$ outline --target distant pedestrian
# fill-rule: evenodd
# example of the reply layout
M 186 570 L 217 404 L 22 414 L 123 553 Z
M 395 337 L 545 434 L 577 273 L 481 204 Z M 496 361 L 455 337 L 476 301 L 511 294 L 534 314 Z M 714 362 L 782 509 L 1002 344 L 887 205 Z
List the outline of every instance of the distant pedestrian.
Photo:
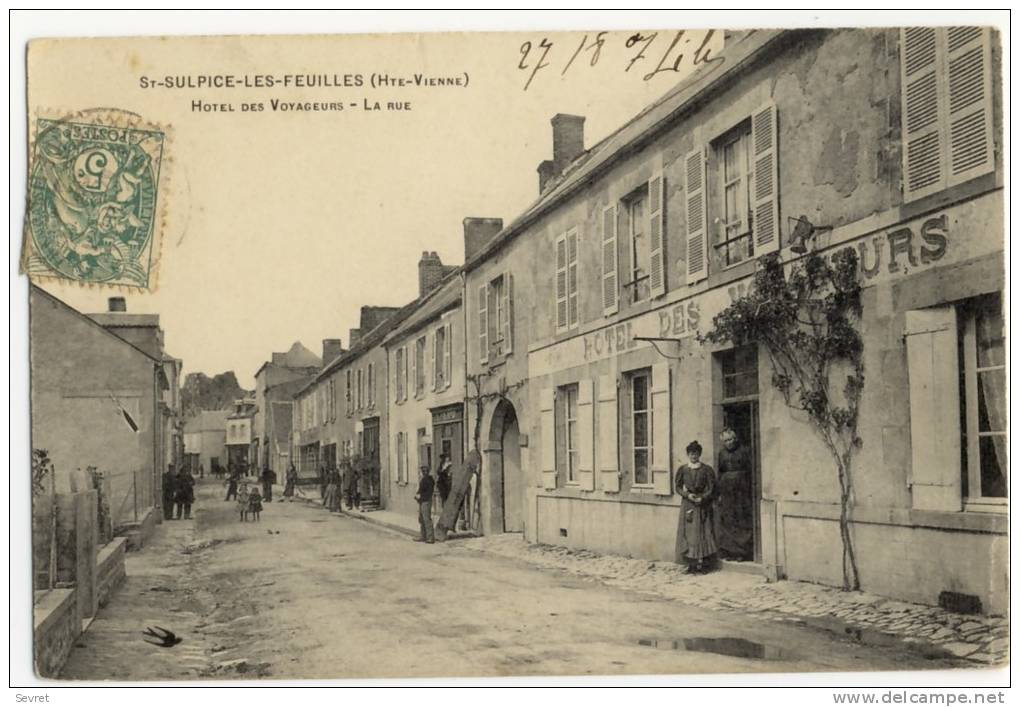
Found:
M 173 471 L 173 465 L 170 464 L 162 477 L 162 501 L 164 520 L 172 520 L 173 516 L 176 487 L 176 476 Z
M 199 478 L 204 478 L 204 466 L 200 461 L 199 468 Z
M 351 466 L 346 478 L 347 496 L 347 508 L 350 509 L 356 507 L 360 508 L 359 480 L 360 472 L 356 467 Z
M 696 441 L 692 441 L 686 448 L 689 461 L 678 469 L 675 481 L 676 490 L 682 498 L 676 544 L 676 561 L 687 563 L 686 574 L 698 574 L 707 572 L 713 569 L 718 551 L 715 522 L 715 472 L 712 467 L 701 462 L 702 446 Z
M 191 508 L 194 501 L 194 488 L 195 480 L 190 471 L 185 468 L 178 473 L 175 487 L 176 519 L 182 519 L 182 509 L 184 519 L 191 519 Z
M 327 485 L 325 495 L 323 500 L 323 504 L 329 511 L 334 512 L 340 510 L 342 492 L 340 487 L 338 470 L 330 469 L 327 473 Z
M 258 521 L 260 520 L 260 513 L 263 509 L 262 502 L 262 498 L 257 487 L 253 486 L 248 497 L 248 512 L 252 515 L 253 520 Z
M 268 467 L 262 471 L 261 477 L 260 477 L 262 485 L 262 497 L 267 502 L 272 502 L 272 486 L 277 482 L 277 475 Z
M 434 543 L 434 529 L 432 521 L 432 505 L 434 486 L 434 481 L 431 476 L 428 466 L 422 465 L 421 470 L 421 477 L 415 499 L 419 505 L 419 518 L 421 537 L 415 541 L 430 543 Z
M 325 466 L 320 465 L 319 470 L 319 477 L 320 499 L 324 499 L 325 497 L 327 482 L 327 474 Z
M 297 479 L 298 478 L 296 469 L 294 465 L 291 463 L 286 473 L 286 481 L 283 493 L 283 497 L 291 498 L 294 496 Z
M 227 482 L 227 493 L 224 501 L 228 501 L 232 498 L 237 499 L 238 489 L 238 485 L 240 480 L 240 476 L 237 467 L 230 467 L 229 476 Z
M 241 522 L 245 522 L 247 519 L 249 511 L 249 497 L 250 495 L 248 485 L 246 481 L 241 481 L 235 495 L 236 499 L 237 508 L 239 512 Z

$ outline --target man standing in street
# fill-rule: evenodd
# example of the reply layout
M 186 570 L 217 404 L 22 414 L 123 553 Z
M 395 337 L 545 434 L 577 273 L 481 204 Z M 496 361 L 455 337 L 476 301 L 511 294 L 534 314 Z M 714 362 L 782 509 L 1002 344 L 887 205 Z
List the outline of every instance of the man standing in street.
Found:
M 230 501 L 232 498 L 236 500 L 238 491 L 238 483 L 240 478 L 240 474 L 237 466 L 230 464 L 228 467 L 228 476 L 227 491 L 225 501 Z
M 195 480 L 191 473 L 185 468 L 178 473 L 177 480 L 175 497 L 176 505 L 176 519 L 182 519 L 182 509 L 184 519 L 191 519 L 191 507 L 194 501 L 194 486 Z
M 434 485 L 428 466 L 421 466 L 421 477 L 415 498 L 419 505 L 419 520 L 421 532 L 421 537 L 415 541 L 431 543 L 435 543 L 431 511 Z
M 176 490 L 176 476 L 173 471 L 173 465 L 168 463 L 168 467 L 162 477 L 162 501 L 164 520 L 173 520 L 174 502 Z
M 750 452 L 747 446 L 741 443 L 736 433 L 730 428 L 726 428 L 721 435 L 723 447 L 718 456 L 716 495 L 718 507 L 718 544 L 721 557 L 728 560 L 749 561 L 753 559 L 754 552 L 752 491 L 751 476 L 752 472 Z
M 272 489 L 273 485 L 276 481 L 276 474 L 271 469 L 267 467 L 263 471 L 260 477 L 262 488 L 262 500 L 266 502 L 272 502 Z

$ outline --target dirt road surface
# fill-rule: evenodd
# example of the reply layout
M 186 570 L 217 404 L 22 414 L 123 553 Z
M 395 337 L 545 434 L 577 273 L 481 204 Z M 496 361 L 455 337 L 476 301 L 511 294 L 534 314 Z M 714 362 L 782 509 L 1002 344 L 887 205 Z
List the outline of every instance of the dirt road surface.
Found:
M 195 519 L 162 523 L 145 549 L 128 556 L 128 579 L 77 643 L 61 677 L 72 680 L 375 678 L 445 676 L 596 675 L 698 673 L 908 670 L 956 667 L 962 663 L 914 654 L 899 648 L 863 646 L 824 631 L 730 613 L 715 612 L 650 595 L 629 592 L 588 580 L 471 550 L 457 541 L 431 545 L 300 502 L 267 503 L 260 522 L 239 523 L 233 502 L 222 501 L 222 486 L 208 481 L 198 486 Z M 170 629 L 185 639 L 179 646 L 165 649 L 145 644 L 140 631 L 153 624 Z

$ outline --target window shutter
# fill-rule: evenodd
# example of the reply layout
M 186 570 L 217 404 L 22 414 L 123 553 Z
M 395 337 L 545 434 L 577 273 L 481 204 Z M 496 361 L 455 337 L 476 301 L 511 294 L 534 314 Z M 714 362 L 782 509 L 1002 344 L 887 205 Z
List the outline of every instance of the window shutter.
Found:
M 417 343 L 413 339 L 408 347 L 409 365 L 408 390 L 408 397 L 416 397 L 418 392 L 417 387 L 417 377 L 418 373 L 417 368 L 418 364 L 417 359 Z
M 949 163 L 948 185 L 952 186 L 994 170 L 994 159 L 992 125 L 991 46 L 990 29 L 978 27 L 952 27 L 945 30 L 948 71 L 943 71 L 942 76 L 948 76 L 948 109 Z
M 438 390 L 437 364 L 438 365 L 437 359 L 441 358 L 441 353 L 439 350 L 439 341 L 438 328 L 433 333 L 432 340 L 430 366 L 432 381 L 432 390 L 434 391 Z
M 479 334 L 480 362 L 483 364 L 487 363 L 489 354 L 487 304 L 487 285 L 484 284 L 479 287 L 478 301 L 479 313 Z
M 513 276 L 508 272 L 504 274 L 504 318 L 503 349 L 506 354 L 512 353 L 513 345 Z
M 567 281 L 568 327 L 573 327 L 577 325 L 579 320 L 578 275 L 578 232 L 576 227 L 567 232 L 567 258 L 568 274 Z
M 539 402 L 540 412 L 541 450 L 541 460 L 543 484 L 544 489 L 555 489 L 557 485 L 555 435 L 555 418 L 554 407 L 555 397 L 553 388 L 545 388 L 540 390 Z
M 653 298 L 664 296 L 666 292 L 665 255 L 664 182 L 662 171 L 657 169 L 648 183 L 649 209 L 650 259 L 650 293 Z
M 940 83 L 938 53 L 938 31 L 934 28 L 916 27 L 901 29 L 901 67 L 903 162 L 903 185 L 904 201 L 908 202 L 935 192 L 945 187 L 944 140 L 941 112 L 944 100 Z
M 445 327 L 445 331 L 444 342 L 445 346 L 444 357 L 444 389 L 449 388 L 451 384 L 452 372 L 452 324 L 448 323 Z
M 579 382 L 578 389 L 577 429 L 578 439 L 578 482 L 582 490 L 591 491 L 595 489 L 594 444 L 595 446 L 594 427 L 594 381 L 590 379 L 584 379 Z
M 652 458 L 651 463 L 652 477 L 655 495 L 672 495 L 672 490 L 670 465 L 671 458 L 670 434 L 671 430 L 670 417 L 670 371 L 667 363 L 663 362 L 652 366 L 651 399 Z
M 707 277 L 708 273 L 707 252 L 707 213 L 705 179 L 705 161 L 703 149 L 698 149 L 688 154 L 685 159 L 686 182 L 685 186 L 687 266 L 687 284 L 691 285 Z
M 618 424 L 617 389 L 615 379 L 611 376 L 603 375 L 599 377 L 598 400 L 598 464 L 601 488 L 607 492 L 616 493 L 620 491 L 620 479 L 618 459 Z
M 617 215 L 615 203 L 603 209 L 602 216 L 602 302 L 604 315 L 608 316 L 618 312 L 619 302 L 617 231 Z
M 962 510 L 961 446 L 958 351 L 956 313 L 954 306 L 906 311 L 905 322 L 910 408 L 910 424 L 912 465 L 911 469 L 913 505 L 915 509 L 950 511 Z
M 780 243 L 780 224 L 778 206 L 778 155 L 777 142 L 778 136 L 776 107 L 774 103 L 768 102 L 756 110 L 752 117 L 752 143 L 754 166 L 753 211 L 753 222 L 754 252 L 758 256 L 778 250 Z
M 567 280 L 568 276 L 567 241 L 566 234 L 556 239 L 556 327 L 558 331 L 567 327 L 568 317 L 568 307 Z

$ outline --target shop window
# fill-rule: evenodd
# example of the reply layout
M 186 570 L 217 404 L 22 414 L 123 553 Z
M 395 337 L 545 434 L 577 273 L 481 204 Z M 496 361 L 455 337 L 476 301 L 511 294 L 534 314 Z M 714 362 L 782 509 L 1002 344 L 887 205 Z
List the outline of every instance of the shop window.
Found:
M 752 232 L 751 196 L 750 192 L 751 178 L 751 124 L 747 121 L 715 144 L 713 152 L 715 161 L 714 166 L 717 187 L 716 191 L 717 197 L 713 202 L 718 215 L 713 224 L 713 246 L 717 261 L 724 268 L 740 263 L 754 256 Z
M 557 463 L 558 469 L 563 470 L 567 484 L 577 483 L 579 439 L 578 434 L 578 385 L 574 384 L 558 388 L 556 417 Z
M 901 29 L 901 73 L 904 201 L 909 202 L 988 173 L 994 170 L 992 123 L 991 37 L 989 28 L 973 27 L 915 27 Z
M 1008 434 L 1006 420 L 1006 384 L 1005 343 L 1001 296 L 997 293 L 968 300 L 959 306 L 957 315 L 960 375 L 960 412 L 962 491 L 968 507 L 1004 505 L 1008 494 Z
M 415 351 L 414 368 L 415 374 L 414 378 L 415 396 L 420 396 L 424 393 L 426 376 L 425 359 L 425 354 L 427 342 L 427 337 L 419 337 L 415 343 Z
M 639 486 L 652 485 L 651 463 L 653 450 L 651 430 L 651 369 L 643 369 L 626 374 L 626 394 L 627 398 L 622 432 L 628 460 L 631 468 L 633 484 Z

